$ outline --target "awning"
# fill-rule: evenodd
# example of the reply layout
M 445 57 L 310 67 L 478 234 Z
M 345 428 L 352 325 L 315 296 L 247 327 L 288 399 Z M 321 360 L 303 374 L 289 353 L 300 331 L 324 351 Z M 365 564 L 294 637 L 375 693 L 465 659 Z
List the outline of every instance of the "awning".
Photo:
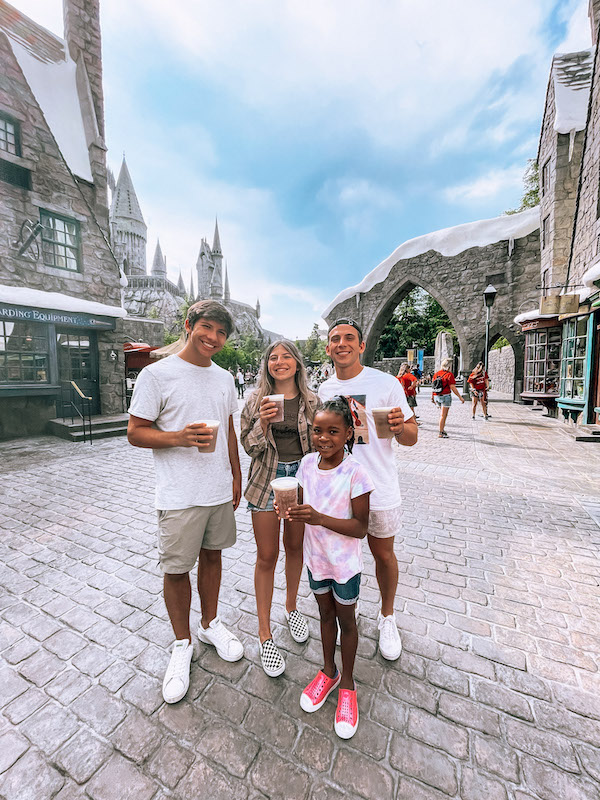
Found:
M 62 312 L 73 312 L 115 318 L 123 318 L 127 316 L 126 310 L 122 307 L 109 305 L 73 296 L 55 292 L 48 292 L 27 287 L 0 285 L 0 308 L 2 303 L 18 306 L 23 306 L 36 309 L 45 309 Z

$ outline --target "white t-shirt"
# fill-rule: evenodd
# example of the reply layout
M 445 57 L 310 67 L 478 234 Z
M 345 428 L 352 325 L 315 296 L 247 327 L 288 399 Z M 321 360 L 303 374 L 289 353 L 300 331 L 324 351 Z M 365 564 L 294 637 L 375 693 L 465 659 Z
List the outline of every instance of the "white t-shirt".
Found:
M 240 385 L 244 385 L 245 383 L 244 374 L 240 371 L 238 371 L 236 376 L 238 381 L 239 386 Z
M 356 377 L 341 381 L 335 374 L 319 387 L 318 393 L 321 400 L 326 401 L 337 395 L 342 395 L 356 400 L 351 403 L 355 416 L 355 441 L 352 454 L 367 470 L 375 485 L 375 490 L 371 493 L 370 510 L 387 510 L 401 505 L 401 497 L 392 445 L 393 439 L 381 439 L 377 437 L 371 409 L 381 407 L 400 407 L 406 421 L 414 416 L 414 412 L 408 405 L 403 387 L 394 376 L 370 367 L 364 367 Z
M 336 467 L 329 470 L 319 469 L 320 454 L 310 453 L 303 457 L 296 476 L 303 489 L 303 501 L 318 511 L 336 519 L 352 519 L 351 500 L 372 491 L 373 485 L 366 469 L 350 454 Z M 304 535 L 304 560 L 316 581 L 331 579 L 342 585 L 363 570 L 362 539 L 345 536 L 324 527 L 306 524 Z
M 185 361 L 177 355 L 172 355 L 143 369 L 137 379 L 129 410 L 130 414 L 154 422 L 157 429 L 164 431 L 179 431 L 188 424 L 205 419 L 218 419 L 220 424 L 214 453 L 203 453 L 194 447 L 153 448 L 156 477 L 155 506 L 162 510 L 182 509 L 197 506 L 216 506 L 233 500 L 233 480 L 228 449 L 229 419 L 238 409 L 234 380 L 230 373 L 213 363 L 208 367 L 200 367 Z

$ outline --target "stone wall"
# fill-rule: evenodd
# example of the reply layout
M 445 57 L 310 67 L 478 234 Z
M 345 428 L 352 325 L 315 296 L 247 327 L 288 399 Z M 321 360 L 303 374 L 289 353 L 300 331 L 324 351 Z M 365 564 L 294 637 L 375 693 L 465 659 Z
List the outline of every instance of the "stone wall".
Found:
M 493 390 L 503 393 L 513 395 L 513 391 L 515 376 L 515 358 L 513 348 L 509 345 L 502 348 L 489 351 L 488 359 L 488 374 L 490 378 L 490 385 Z
M 377 361 L 372 362 L 374 367 L 390 374 L 397 375 L 401 364 L 405 362 L 407 358 L 395 357 L 390 357 Z M 435 356 L 424 356 L 423 363 L 423 371 L 424 375 L 430 374 L 432 375 L 435 370 Z
M 178 332 L 180 323 L 178 317 L 184 301 L 184 297 L 175 297 L 162 286 L 163 285 L 129 289 L 125 289 L 125 306 L 130 316 L 146 318 L 156 316 L 156 318 L 162 320 L 167 330 L 173 333 Z
M 597 215 L 598 201 L 600 190 L 600 59 L 596 57 L 591 93 L 585 152 L 583 157 L 577 205 L 569 281 L 572 284 L 580 284 L 582 275 L 592 264 L 600 254 L 598 238 L 600 234 L 600 219 Z
M 585 135 L 585 131 L 580 131 L 575 134 L 572 153 L 570 154 L 570 135 L 557 134 L 553 127 L 556 113 L 554 82 L 551 75 L 548 88 L 540 141 L 539 160 L 540 188 L 540 222 L 547 218 L 548 230 L 546 246 L 541 249 L 541 266 L 540 281 L 531 287 L 530 298 L 536 301 L 542 293 L 536 286 L 541 285 L 541 280 L 545 272 L 547 285 L 554 285 L 562 282 L 566 279 L 573 229 L 577 191 Z M 548 165 L 547 174 L 547 185 L 543 184 L 542 177 L 546 163 Z
M 524 298 L 539 281 L 540 267 L 539 234 L 537 230 L 527 236 L 515 240 L 511 250 L 508 241 L 501 241 L 482 247 L 470 248 L 454 256 L 447 257 L 434 250 L 395 263 L 386 279 L 358 298 L 352 297 L 338 304 L 328 315 L 328 321 L 345 316 L 357 319 L 362 326 L 367 344 L 364 359 L 365 364 L 372 363 L 380 335 L 399 302 L 416 286 L 421 286 L 439 302 L 445 310 L 458 337 L 464 370 L 468 373 L 483 357 L 485 348 L 485 311 L 482 291 L 491 282 L 498 292 L 491 314 L 490 334 L 493 339 L 503 335 L 514 348 L 516 360 L 515 380 L 522 379 L 524 337 L 514 319 Z

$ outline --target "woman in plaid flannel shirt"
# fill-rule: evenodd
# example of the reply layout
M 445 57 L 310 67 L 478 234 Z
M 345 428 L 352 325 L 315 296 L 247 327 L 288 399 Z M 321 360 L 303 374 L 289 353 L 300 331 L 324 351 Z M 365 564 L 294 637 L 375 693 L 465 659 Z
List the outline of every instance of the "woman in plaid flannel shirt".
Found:
M 316 410 L 320 403 L 318 397 L 308 389 L 305 369 L 301 354 L 291 341 L 279 340 L 270 345 L 264 353 L 257 387 L 248 398 L 241 415 L 241 444 L 252 459 L 245 496 L 252 514 L 252 521 L 257 547 L 257 559 L 255 569 L 255 588 L 259 626 L 259 643 L 263 668 L 268 676 L 276 677 L 285 671 L 285 661 L 272 639 L 270 617 L 275 568 L 279 552 L 280 521 L 273 507 L 273 496 L 269 482 L 278 477 L 295 476 L 302 457 L 311 450 L 310 427 Z M 285 614 L 292 638 L 299 643 L 308 639 L 307 621 L 296 609 L 296 599 L 303 562 L 303 523 L 284 520 L 283 542 L 286 556 L 285 568 L 287 593 Z M 277 415 L 277 405 L 267 398 L 274 394 L 284 395 L 284 420 L 275 424 L 271 419 Z

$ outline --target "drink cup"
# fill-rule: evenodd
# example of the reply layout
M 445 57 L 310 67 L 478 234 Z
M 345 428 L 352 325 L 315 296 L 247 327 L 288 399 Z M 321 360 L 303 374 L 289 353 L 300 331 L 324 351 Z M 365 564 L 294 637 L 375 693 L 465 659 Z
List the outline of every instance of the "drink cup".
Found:
M 391 430 L 388 421 L 388 416 L 393 407 L 381 407 L 372 409 L 373 420 L 375 424 L 377 437 L 382 439 L 393 438 L 394 434 Z
M 297 479 L 293 477 L 285 477 L 281 478 L 277 478 L 270 482 L 273 490 L 275 502 L 279 509 L 279 517 L 284 518 L 288 509 L 298 503 L 298 488 L 299 484 Z
M 211 453 L 215 451 L 220 423 L 220 420 L 208 419 L 201 419 L 203 420 L 198 420 L 193 424 L 205 423 L 207 427 L 213 430 L 212 440 L 210 442 L 208 447 L 198 448 L 198 453 Z
M 284 421 L 284 396 L 285 395 L 281 394 L 266 396 L 266 399 L 271 402 L 275 402 L 277 405 L 277 413 L 270 421 L 271 423 L 282 422 Z

